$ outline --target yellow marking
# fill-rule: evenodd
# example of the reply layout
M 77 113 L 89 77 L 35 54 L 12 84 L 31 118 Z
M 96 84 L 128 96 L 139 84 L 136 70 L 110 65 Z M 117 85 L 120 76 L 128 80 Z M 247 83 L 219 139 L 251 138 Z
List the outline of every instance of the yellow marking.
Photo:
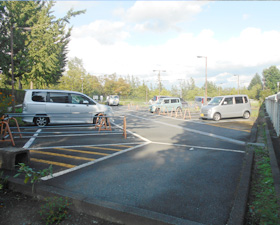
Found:
M 97 147 L 91 146 L 87 146 L 87 148 L 99 149 L 104 150 L 117 151 L 121 151 L 123 150 L 117 149 L 107 148 Z
M 251 131 L 239 129 L 235 128 L 231 128 L 226 126 L 223 126 L 215 124 L 206 124 L 208 125 L 218 127 L 229 129 L 241 131 L 248 132 L 248 133 Z
M 64 154 L 53 153 L 51 152 L 47 152 L 35 150 L 32 150 L 29 152 L 36 153 L 47 155 L 62 157 L 74 159 L 83 160 L 91 161 L 95 160 L 95 159 L 83 157 L 73 156 L 68 155 Z
M 63 148 L 54 148 L 54 149 L 67 151 L 74 152 L 83 153 L 87 154 L 102 155 L 106 156 L 110 154 L 105 153 L 93 152 L 92 152 L 80 150 L 71 149 Z
M 45 160 L 33 158 L 31 158 L 31 161 L 43 163 L 48 164 L 59 166 L 69 168 L 73 168 L 76 166 L 74 165 L 68 164 L 56 162 Z
M 122 145 L 114 145 L 117 146 L 122 147 L 126 147 L 130 148 L 134 146 Z

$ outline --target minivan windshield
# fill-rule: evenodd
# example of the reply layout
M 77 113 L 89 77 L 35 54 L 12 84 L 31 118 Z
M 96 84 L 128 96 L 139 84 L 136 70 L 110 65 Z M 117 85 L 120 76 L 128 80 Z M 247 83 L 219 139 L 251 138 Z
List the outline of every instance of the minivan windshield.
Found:
M 219 105 L 223 98 L 224 97 L 215 97 L 207 104 L 210 105 Z

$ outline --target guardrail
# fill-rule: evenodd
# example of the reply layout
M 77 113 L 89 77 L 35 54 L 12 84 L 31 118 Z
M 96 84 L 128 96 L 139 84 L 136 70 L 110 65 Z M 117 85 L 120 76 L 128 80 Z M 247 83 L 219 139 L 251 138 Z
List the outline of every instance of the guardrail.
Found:
M 280 91 L 279 93 L 274 95 L 268 96 L 265 100 L 265 104 L 266 110 L 270 118 L 276 132 L 278 137 L 280 134 Z

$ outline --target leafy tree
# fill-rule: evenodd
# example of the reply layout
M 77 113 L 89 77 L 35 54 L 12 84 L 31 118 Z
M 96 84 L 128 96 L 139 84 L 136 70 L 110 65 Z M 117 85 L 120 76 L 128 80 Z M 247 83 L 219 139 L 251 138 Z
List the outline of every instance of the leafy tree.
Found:
M 254 77 L 252 79 L 248 87 L 248 90 L 250 90 L 256 85 L 260 85 L 260 86 L 262 90 L 262 83 L 260 75 L 257 73 L 256 73 Z
M 26 83 L 36 80 L 36 87 L 45 87 L 49 84 L 53 84 L 57 82 L 62 75 L 66 62 L 67 47 L 72 28 L 67 28 L 66 26 L 71 17 L 84 13 L 86 11 L 80 11 L 74 12 L 71 8 L 65 17 L 57 19 L 53 16 L 51 10 L 54 5 L 54 1 L 5 1 L 0 3 L 0 31 L 1 52 L 0 57 L 2 69 L 5 75 L 11 79 L 11 40 L 14 40 L 14 54 L 13 58 L 14 66 L 14 76 Z
M 271 93 L 276 93 L 277 91 L 277 82 L 280 82 L 280 73 L 279 69 L 275 66 L 272 66 L 267 69 L 264 69 L 263 72 L 263 76 L 265 80 L 265 88 L 267 89 L 269 89 L 273 92 Z

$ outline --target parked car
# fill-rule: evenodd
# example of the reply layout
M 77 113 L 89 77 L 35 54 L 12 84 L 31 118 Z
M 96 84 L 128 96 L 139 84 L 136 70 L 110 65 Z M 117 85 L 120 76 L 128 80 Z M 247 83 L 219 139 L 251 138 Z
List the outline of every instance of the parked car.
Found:
M 159 101 L 159 100 L 164 98 L 168 98 L 171 96 L 154 96 L 153 98 L 149 100 L 149 104 L 152 105 Z
M 200 117 L 203 119 L 212 119 L 216 121 L 220 120 L 221 118 L 225 118 L 242 117 L 246 119 L 250 118 L 251 111 L 251 107 L 249 99 L 247 95 L 229 95 L 227 96 L 221 96 L 215 97 L 207 104 L 209 105 L 204 106 L 201 108 Z
M 99 113 L 103 113 L 107 116 L 113 116 L 113 112 L 110 106 L 103 105 L 98 103 L 86 95 L 81 93 L 72 91 L 54 90 L 43 90 L 36 89 L 32 90 L 25 90 L 25 95 L 23 105 L 23 121 L 29 123 L 33 123 L 38 126 L 45 126 L 48 124 L 78 123 L 96 123 L 96 117 Z
M 195 99 L 195 105 L 196 105 L 201 108 L 204 104 L 205 102 L 205 97 L 201 96 L 196 96 Z M 212 98 L 211 97 L 207 97 L 207 103 L 209 103 L 210 102 Z
M 119 104 L 119 96 L 117 95 L 110 95 L 108 96 L 107 97 L 107 101 L 106 101 L 109 106 L 111 105 L 114 106 L 118 106 Z
M 149 110 L 151 113 L 161 111 L 169 111 L 167 112 L 178 110 L 182 110 L 182 104 L 180 98 L 177 98 L 169 97 L 167 98 L 163 98 L 161 99 L 157 102 L 149 107 Z

